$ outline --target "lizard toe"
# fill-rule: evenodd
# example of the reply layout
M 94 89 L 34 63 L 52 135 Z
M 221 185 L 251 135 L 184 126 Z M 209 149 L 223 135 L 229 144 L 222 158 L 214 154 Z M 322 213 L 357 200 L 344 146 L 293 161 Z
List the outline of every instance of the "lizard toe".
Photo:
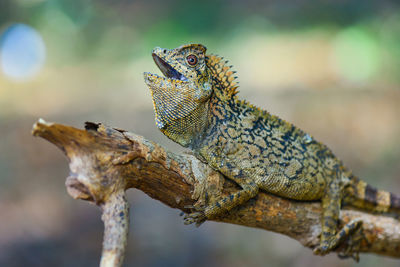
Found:
M 327 245 L 323 245 L 319 246 L 316 246 L 318 247 L 314 248 L 313 252 L 315 255 L 319 255 L 321 256 L 325 255 L 329 252 L 328 247 Z
M 192 212 L 194 213 L 186 214 L 184 217 L 184 224 L 187 225 L 191 224 L 196 223 L 196 226 L 200 226 L 206 219 L 206 217 L 204 213 L 202 212 Z

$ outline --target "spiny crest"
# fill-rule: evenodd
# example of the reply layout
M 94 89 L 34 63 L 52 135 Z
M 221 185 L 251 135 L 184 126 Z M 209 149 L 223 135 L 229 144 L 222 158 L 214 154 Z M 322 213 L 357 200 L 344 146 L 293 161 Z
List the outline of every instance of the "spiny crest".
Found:
M 271 114 L 268 112 L 262 109 L 255 105 L 249 103 L 248 101 L 240 99 L 235 99 L 235 101 L 238 105 L 247 107 L 248 108 L 252 109 L 253 113 L 254 111 L 256 115 L 259 116 L 266 118 L 270 118 Z
M 234 97 L 238 92 L 238 82 L 234 81 L 237 77 L 233 75 L 237 72 L 230 69 L 233 67 L 225 64 L 229 63 L 221 57 L 216 55 L 207 55 L 206 60 L 207 65 L 211 71 L 212 76 L 215 80 L 219 81 L 222 88 L 220 88 L 220 92 L 222 96 L 228 99 Z
M 225 65 L 229 62 L 222 57 L 215 55 L 206 55 L 206 61 L 207 65 L 210 69 L 213 77 L 220 82 L 221 86 L 219 93 L 226 99 L 230 99 L 238 94 L 238 82 L 234 81 L 237 77 L 233 75 L 237 72 L 231 70 L 232 66 Z M 239 99 L 235 97 L 235 102 L 240 105 L 250 108 L 260 116 L 262 116 L 266 118 L 270 116 L 268 112 L 263 110 L 256 106 L 251 104 L 244 100 Z

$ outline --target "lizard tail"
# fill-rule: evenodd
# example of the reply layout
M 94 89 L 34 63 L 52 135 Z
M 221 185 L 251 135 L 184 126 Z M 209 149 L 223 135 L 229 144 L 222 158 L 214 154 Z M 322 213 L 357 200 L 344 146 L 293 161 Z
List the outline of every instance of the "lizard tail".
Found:
M 363 181 L 354 176 L 351 178 L 352 182 L 346 189 L 346 192 L 343 204 L 347 204 L 356 208 L 365 209 L 369 211 L 380 213 L 391 213 L 400 214 L 400 196 L 383 190 L 379 190 L 375 188 Z

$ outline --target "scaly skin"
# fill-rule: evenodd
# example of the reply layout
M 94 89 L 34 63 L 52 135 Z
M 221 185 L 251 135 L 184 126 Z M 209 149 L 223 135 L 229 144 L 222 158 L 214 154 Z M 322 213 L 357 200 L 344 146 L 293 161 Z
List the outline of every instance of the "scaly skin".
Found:
M 320 245 L 313 250 L 317 254 L 323 255 L 328 253 L 361 227 L 362 221 L 352 221 L 337 231 L 340 209 L 342 205 L 349 205 L 375 212 L 393 213 L 400 214 L 400 198 L 388 192 L 377 190 L 355 177 L 332 152 L 329 148 L 295 126 L 277 117 L 259 109 L 237 98 L 237 85 L 234 80 L 233 73 L 220 56 L 205 55 L 206 47 L 197 44 L 183 46 L 170 50 L 158 48 L 153 49 L 153 58 L 166 77 L 145 73 L 145 80 L 152 94 L 157 126 L 167 137 L 180 144 L 191 149 L 197 157 L 241 186 L 241 190 L 185 217 L 185 224 L 194 223 L 200 224 L 206 220 L 222 214 L 256 196 L 260 189 L 286 198 L 305 201 L 321 200 L 323 209 Z M 348 249 L 344 256 L 351 256 L 358 260 L 357 243 Z

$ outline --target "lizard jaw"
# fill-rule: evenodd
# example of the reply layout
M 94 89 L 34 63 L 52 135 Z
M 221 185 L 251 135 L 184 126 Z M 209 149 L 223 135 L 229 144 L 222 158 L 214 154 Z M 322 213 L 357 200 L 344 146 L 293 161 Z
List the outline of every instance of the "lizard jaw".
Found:
M 152 91 L 156 88 L 160 89 L 169 90 L 172 88 L 179 88 L 181 91 L 181 87 L 182 88 L 190 82 L 179 80 L 174 78 L 170 78 L 162 76 L 148 72 L 144 72 L 144 76 L 145 82 L 149 87 Z
M 156 54 L 154 53 L 152 53 L 153 60 L 154 60 L 156 64 L 164 75 L 168 78 L 171 79 L 183 81 L 188 81 L 188 79 L 182 74 L 175 69 L 161 58 Z

